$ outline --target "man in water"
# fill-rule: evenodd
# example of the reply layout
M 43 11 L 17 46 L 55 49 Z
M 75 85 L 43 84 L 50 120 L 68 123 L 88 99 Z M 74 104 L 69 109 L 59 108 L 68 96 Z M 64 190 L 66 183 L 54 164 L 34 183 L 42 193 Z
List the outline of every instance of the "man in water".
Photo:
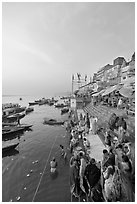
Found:
M 50 168 L 51 173 L 54 173 L 56 170 L 57 164 L 57 160 L 56 162 L 55 157 L 53 157 L 53 158 L 50 162 L 50 166 L 51 170 Z

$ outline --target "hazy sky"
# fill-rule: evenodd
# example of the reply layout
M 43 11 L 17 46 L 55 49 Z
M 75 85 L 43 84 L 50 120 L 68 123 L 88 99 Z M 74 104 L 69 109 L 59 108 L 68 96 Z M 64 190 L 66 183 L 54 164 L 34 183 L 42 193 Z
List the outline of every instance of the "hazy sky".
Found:
M 71 91 L 71 75 L 79 72 L 84 75 L 86 74 L 92 76 L 94 72 L 97 72 L 100 68 L 109 63 L 112 64 L 114 59 L 119 56 L 123 56 L 127 60 L 131 58 L 131 56 L 135 50 L 135 4 L 126 2 L 127 3 L 98 3 L 88 2 L 74 3 L 70 2 L 52 3 L 45 2 L 41 3 L 19 3 L 6 3 L 6 2 L 2 4 L 2 44 L 2 94 L 21 94 L 44 95 L 44 96 L 66 91 Z

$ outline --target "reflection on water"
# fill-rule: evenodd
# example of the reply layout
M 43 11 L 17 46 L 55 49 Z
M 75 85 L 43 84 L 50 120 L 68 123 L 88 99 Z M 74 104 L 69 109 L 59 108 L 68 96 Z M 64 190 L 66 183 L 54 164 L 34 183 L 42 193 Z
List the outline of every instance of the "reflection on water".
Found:
M 54 173 L 50 173 L 50 175 L 53 180 L 57 178 L 58 177 L 58 173 L 57 169 Z

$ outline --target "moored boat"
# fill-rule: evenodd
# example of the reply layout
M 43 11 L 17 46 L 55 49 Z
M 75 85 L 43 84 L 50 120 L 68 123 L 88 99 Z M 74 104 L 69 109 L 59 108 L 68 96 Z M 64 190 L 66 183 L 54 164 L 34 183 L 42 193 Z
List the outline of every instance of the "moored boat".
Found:
M 29 102 L 29 106 L 37 105 L 39 103 L 37 102 Z
M 3 126 L 6 130 L 6 128 L 15 127 L 22 127 L 26 129 L 30 128 L 34 125 L 22 124 L 18 125 L 18 123 L 2 123 L 2 128 Z
M 9 127 L 11 128 L 7 127 L 9 128 L 3 128 L 2 131 L 2 137 L 4 137 L 14 134 L 21 132 L 22 132 L 26 129 L 23 127 Z
M 65 107 L 66 108 L 61 109 L 61 114 L 64 114 L 69 112 L 69 108 Z
M 43 124 L 54 125 L 63 125 L 64 123 L 64 121 L 58 121 L 55 119 L 49 119 L 45 118 Z
M 60 103 L 62 104 L 55 104 L 56 109 L 57 108 L 61 108 L 69 106 L 66 104 Z
M 17 113 L 19 114 L 15 114 L 8 116 L 7 115 L 7 120 L 10 121 L 17 121 L 18 118 L 21 119 L 26 116 L 25 115 L 23 112 L 22 114 L 20 113 L 21 114 Z
M 6 127 L 8 130 L 8 128 L 13 127 L 18 127 L 16 128 L 21 127 L 27 129 L 31 128 L 33 125 L 23 124 L 18 125 L 17 123 L 2 123 L 2 127 L 4 127 L 6 131 Z
M 24 124 L 20 124 L 18 127 L 24 128 L 24 130 L 26 130 L 32 127 L 33 125 Z
M 10 143 L 12 144 L 4 145 L 2 147 L 2 153 L 4 153 L 11 150 L 15 149 L 19 144 L 20 143 Z
M 26 107 L 25 113 L 27 114 L 35 110 L 34 109 L 33 107 L 28 107 L 27 109 Z
M 48 104 L 51 106 L 54 105 L 54 102 L 50 101 Z

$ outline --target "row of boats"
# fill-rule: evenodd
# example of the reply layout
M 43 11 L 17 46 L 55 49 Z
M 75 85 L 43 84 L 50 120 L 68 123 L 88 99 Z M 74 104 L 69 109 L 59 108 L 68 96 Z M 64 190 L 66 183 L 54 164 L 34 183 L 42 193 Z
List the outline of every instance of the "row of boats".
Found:
M 21 132 L 25 130 L 29 129 L 33 126 L 31 125 L 23 124 L 19 125 L 12 123 L 2 123 L 2 137 L 5 137 L 12 134 Z
M 23 107 L 22 107 L 19 105 L 18 107 L 6 108 L 2 110 L 2 122 L 7 122 L 11 123 L 9 122 L 14 122 L 18 120 L 19 118 L 19 120 L 25 117 L 25 115 L 26 115 L 31 112 L 35 110 L 34 109 L 33 107 L 27 107 L 29 108 Z
M 16 137 L 17 136 L 19 136 L 19 134 L 24 132 L 24 131 L 28 130 L 33 126 L 31 125 L 23 124 L 19 125 L 15 123 L 2 123 L 2 140 L 6 141 L 6 142 L 3 142 L 2 145 L 2 155 L 9 152 L 13 151 L 19 144 L 18 142 L 15 143 L 11 142 L 13 143 L 9 142 L 11 143 L 8 142 L 7 144 L 7 139 L 8 141 L 10 138 L 10 140 Z
M 27 114 L 33 111 L 34 111 L 34 107 L 30 107 L 33 105 L 37 105 L 35 104 L 42 105 L 44 104 L 53 105 L 58 108 L 62 108 L 61 110 L 61 114 L 63 114 L 69 112 L 69 104 L 68 102 L 64 103 L 57 103 L 57 100 L 54 100 L 54 98 L 50 99 L 43 99 L 45 98 L 33 102 L 29 102 L 29 106 L 28 108 L 24 107 L 22 107 L 18 104 L 9 103 L 7 104 L 2 104 L 2 140 L 7 141 L 8 139 L 12 140 L 11 139 L 16 137 L 23 133 L 23 132 L 27 130 L 31 130 L 32 125 L 24 124 L 20 124 L 20 122 L 18 120 L 22 119 Z M 2 146 L 2 153 L 8 152 L 16 148 L 19 144 L 18 142 L 14 143 L 3 143 Z M 53 119 L 44 118 L 44 120 L 43 124 L 54 125 L 63 125 L 64 123 L 64 121 Z
M 56 108 L 61 108 L 68 107 L 70 104 L 70 99 L 68 98 L 62 98 L 58 100 L 59 99 L 53 99 L 55 98 L 49 99 L 41 98 L 43 99 L 36 100 L 32 102 L 29 102 L 29 106 L 39 105 L 43 105 L 46 104 L 52 106 L 54 105 Z
M 34 109 L 33 107 L 27 107 L 29 108 L 23 107 L 22 108 L 19 104 L 15 103 L 5 103 L 7 104 L 2 104 L 2 140 L 4 141 L 2 144 L 2 155 L 6 153 L 6 154 L 11 152 L 17 148 L 19 144 L 19 142 L 13 143 L 15 142 L 10 142 L 7 140 L 11 139 L 9 140 L 13 139 L 21 134 L 25 131 L 30 129 L 32 126 L 33 125 L 23 124 L 18 125 L 20 124 L 17 121 L 23 118 L 27 114 L 35 110 Z

